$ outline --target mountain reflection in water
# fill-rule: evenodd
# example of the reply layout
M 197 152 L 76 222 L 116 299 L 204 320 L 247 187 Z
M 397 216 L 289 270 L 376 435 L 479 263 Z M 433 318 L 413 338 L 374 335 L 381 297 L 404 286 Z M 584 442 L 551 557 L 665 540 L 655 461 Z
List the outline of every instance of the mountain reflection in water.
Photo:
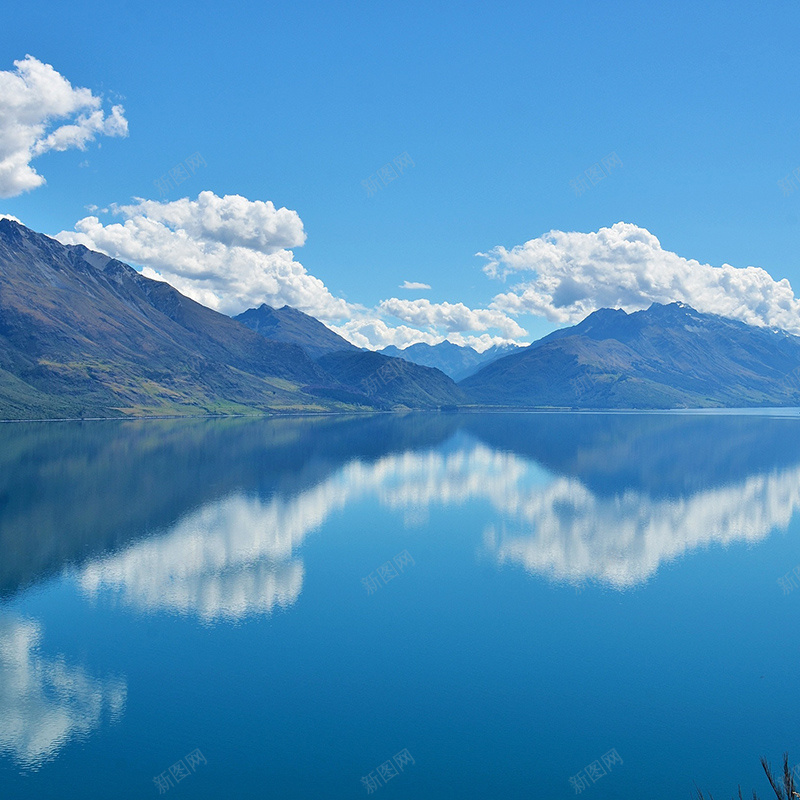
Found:
M 457 537 L 503 568 L 514 565 L 550 581 L 573 584 L 591 581 L 617 591 L 647 582 L 663 564 L 714 544 L 753 543 L 787 527 L 800 502 L 800 420 L 789 416 L 644 414 L 424 414 L 342 417 L 0 425 L 0 753 L 9 753 L 22 768 L 34 769 L 56 756 L 68 742 L 83 738 L 125 712 L 127 679 L 80 666 L 73 658 L 47 651 L 43 624 L 10 608 L 20 598 L 51 579 L 74 581 L 85 598 L 114 597 L 142 615 L 179 614 L 207 625 L 232 623 L 289 609 L 301 602 L 304 583 L 315 579 L 304 567 L 303 550 L 310 536 L 329 537 L 331 519 L 353 507 L 377 508 L 416 528 L 415 536 L 443 537 L 442 526 L 427 521 L 469 509 Z
M 34 467 L 44 476 L 36 500 L 3 516 L 0 538 L 16 542 L 3 569 L 4 592 L 62 565 L 73 563 L 82 589 L 92 595 L 111 588 L 141 611 L 171 610 L 194 614 L 206 621 L 238 619 L 294 604 L 303 589 L 304 569 L 299 552 L 306 536 L 319 529 L 332 514 L 368 497 L 410 519 L 425 520 L 432 507 L 447 508 L 481 500 L 491 506 L 494 520 L 483 529 L 483 544 L 499 563 L 517 563 L 529 571 L 570 583 L 593 579 L 615 588 L 634 586 L 652 576 L 662 563 L 713 543 L 754 542 L 787 525 L 800 500 L 800 431 L 796 420 L 778 417 L 649 415 L 483 414 L 308 420 L 234 420 L 198 423 L 154 422 L 83 426 L 87 441 L 53 425 L 33 439 L 37 460 L 23 446 L 2 451 L 28 454 L 24 465 L 9 465 L 4 480 L 12 483 Z M 22 541 L 15 534 L 23 527 L 35 533 Z M 7 425 L 5 435 L 26 431 Z M 53 538 L 64 554 L 53 552 Z M 3 496 L 14 498 L 13 486 Z

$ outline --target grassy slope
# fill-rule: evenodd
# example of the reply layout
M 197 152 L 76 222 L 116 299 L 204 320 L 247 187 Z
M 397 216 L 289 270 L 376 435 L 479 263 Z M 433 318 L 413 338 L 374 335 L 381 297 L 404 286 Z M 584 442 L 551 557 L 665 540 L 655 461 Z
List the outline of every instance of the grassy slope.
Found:
M 302 392 L 305 384 L 336 383 L 296 345 L 269 341 L 240 324 L 179 294 L 166 284 L 146 279 L 121 262 L 89 256 L 84 248 L 70 248 L 5 220 L 0 225 L 0 417 L 111 416 L 122 414 L 182 414 L 260 412 L 272 410 L 341 410 L 348 404 Z
M 348 351 L 329 354 L 318 359 L 319 364 L 343 383 L 361 388 L 369 398 L 385 407 L 415 407 L 419 408 L 455 405 L 466 402 L 466 396 L 449 377 L 437 369 L 426 367 L 371 351 Z
M 629 315 L 608 310 L 595 313 L 578 325 L 552 334 L 518 353 L 499 359 L 458 384 L 476 402 L 481 404 L 599 408 L 652 408 L 756 406 L 788 406 L 800 404 L 800 384 L 793 372 L 800 364 L 800 339 L 681 307 L 662 306 Z

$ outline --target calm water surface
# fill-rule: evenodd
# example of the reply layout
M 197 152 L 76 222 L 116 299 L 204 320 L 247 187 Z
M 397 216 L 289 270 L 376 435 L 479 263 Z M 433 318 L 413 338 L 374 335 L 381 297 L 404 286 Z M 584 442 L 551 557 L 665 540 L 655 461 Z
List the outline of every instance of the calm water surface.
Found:
M 0 425 L 0 798 L 244 798 L 571 798 L 688 798 L 695 784 L 725 799 L 739 784 L 766 794 L 758 760 L 764 754 L 776 763 L 785 749 L 800 763 L 800 729 L 797 724 L 800 577 L 800 413 L 773 414 L 499 414 L 21 424 Z

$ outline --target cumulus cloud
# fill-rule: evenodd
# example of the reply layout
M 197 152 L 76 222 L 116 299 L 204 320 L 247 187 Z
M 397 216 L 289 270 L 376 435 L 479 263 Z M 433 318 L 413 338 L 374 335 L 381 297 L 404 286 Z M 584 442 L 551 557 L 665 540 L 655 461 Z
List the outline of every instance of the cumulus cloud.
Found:
M 763 269 L 755 267 L 736 268 L 728 264 L 716 267 L 683 257 L 662 248 L 658 239 L 647 230 L 632 224 L 620 222 L 592 233 L 553 231 L 508 250 L 501 245 L 478 255 L 489 259 L 483 271 L 492 278 L 521 280 L 493 299 L 491 307 L 510 314 L 533 313 L 558 323 L 575 323 L 600 307 L 622 308 L 629 312 L 646 308 L 653 302 L 666 303 L 681 301 L 702 312 L 713 313 L 755 325 L 775 327 L 800 334 L 800 306 L 787 279 L 777 281 Z
M 356 308 L 332 295 L 321 280 L 309 274 L 290 249 L 306 242 L 303 224 L 297 212 L 284 208 L 276 208 L 271 201 L 252 201 L 238 195 L 220 196 L 205 190 L 194 200 L 188 198 L 162 202 L 140 199 L 131 205 L 113 206 L 112 211 L 124 221 L 105 224 L 95 215 L 78 220 L 73 231 L 62 231 L 55 237 L 64 244 L 81 244 L 119 259 L 141 265 L 145 276 L 166 281 L 192 299 L 223 313 L 234 314 L 262 303 L 279 307 L 286 304 L 323 319 L 339 319 L 352 316 Z
M 392 344 L 403 346 L 422 341 L 434 344 L 445 339 L 483 349 L 527 334 L 506 313 L 493 309 L 471 309 L 461 303 L 432 303 L 427 300 L 410 301 L 393 298 L 382 301 L 376 309 L 368 309 L 333 295 L 321 280 L 308 273 L 289 248 L 303 246 L 306 236 L 302 221 L 296 211 L 277 207 L 270 201 L 253 201 L 238 195 L 219 196 L 206 190 L 195 199 L 185 198 L 173 201 L 136 200 L 134 204 L 113 206 L 111 210 L 122 222 L 103 222 L 93 213 L 77 222 L 73 231 L 62 231 L 55 237 L 64 244 L 79 244 L 141 267 L 145 277 L 165 281 L 196 301 L 223 313 L 234 314 L 263 303 L 276 307 L 288 304 L 322 320 L 359 347 L 380 348 Z M 385 317 L 400 319 L 403 324 L 389 325 Z M 408 287 L 428 286 L 406 282 Z
M 0 197 L 12 197 L 41 186 L 46 180 L 30 164 L 33 159 L 47 152 L 71 149 L 85 150 L 87 145 L 98 136 L 125 137 L 129 130 L 122 105 L 114 105 L 108 115 L 102 108 L 102 99 L 86 88 L 75 87 L 51 66 L 28 55 L 23 59 L 14 62 L 15 71 L 0 71 Z
M 267 254 L 273 254 L 285 249 L 302 246 L 306 239 L 302 221 L 296 211 L 283 208 L 276 209 L 271 201 L 252 201 L 238 195 L 227 195 L 221 198 L 208 190 L 200 194 L 196 201 L 185 198 L 169 202 L 141 200 L 136 205 L 117 207 L 119 212 L 129 218 L 143 217 L 154 223 L 158 223 L 170 230 L 183 232 L 187 237 L 200 241 L 220 243 L 230 247 L 243 247 Z
M 464 331 L 482 331 L 488 328 L 495 328 L 508 337 L 525 337 L 526 331 L 506 314 L 497 309 L 471 309 L 462 303 L 432 303 L 428 299 L 407 300 L 392 298 L 380 303 L 378 307 L 380 311 L 417 326 L 441 328 L 449 332 Z
M 405 325 L 391 326 L 377 316 L 361 316 L 357 318 L 338 325 L 329 325 L 333 330 L 357 346 L 369 349 L 380 349 L 390 345 L 394 345 L 401 348 L 414 343 L 423 342 L 430 344 L 435 344 L 442 340 L 442 336 Z
M 409 290 L 428 290 L 432 288 L 429 284 L 418 282 L 412 282 L 405 280 L 399 287 L 400 289 Z
M 405 325 L 390 326 L 383 319 L 373 316 L 363 316 L 339 325 L 328 325 L 336 332 L 357 346 L 372 349 L 381 349 L 392 344 L 401 349 L 416 343 L 423 343 L 434 345 L 446 340 L 458 345 L 471 347 L 481 353 L 492 346 L 512 343 L 516 341 L 503 336 L 486 333 L 471 335 L 458 332 L 445 336 L 438 332 L 425 331 Z

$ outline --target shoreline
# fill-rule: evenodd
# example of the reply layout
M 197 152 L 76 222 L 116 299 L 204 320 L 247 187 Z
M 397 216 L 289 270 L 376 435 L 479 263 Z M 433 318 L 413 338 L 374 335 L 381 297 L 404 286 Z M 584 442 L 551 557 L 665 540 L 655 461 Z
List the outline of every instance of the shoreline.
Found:
M 249 414 L 201 414 L 179 415 L 136 415 L 97 417 L 34 418 L 0 418 L 0 424 L 26 423 L 139 421 L 154 420 L 225 419 L 248 418 L 274 419 L 292 417 L 322 417 L 391 414 L 434 414 L 509 413 L 554 414 L 649 414 L 724 415 L 764 415 L 788 417 L 800 416 L 800 406 L 769 406 L 708 408 L 704 407 L 667 409 L 661 408 L 587 408 L 565 407 L 506 407 L 488 406 L 484 407 L 460 407 L 384 410 L 314 411 L 299 411 L 283 412 L 277 411 Z

